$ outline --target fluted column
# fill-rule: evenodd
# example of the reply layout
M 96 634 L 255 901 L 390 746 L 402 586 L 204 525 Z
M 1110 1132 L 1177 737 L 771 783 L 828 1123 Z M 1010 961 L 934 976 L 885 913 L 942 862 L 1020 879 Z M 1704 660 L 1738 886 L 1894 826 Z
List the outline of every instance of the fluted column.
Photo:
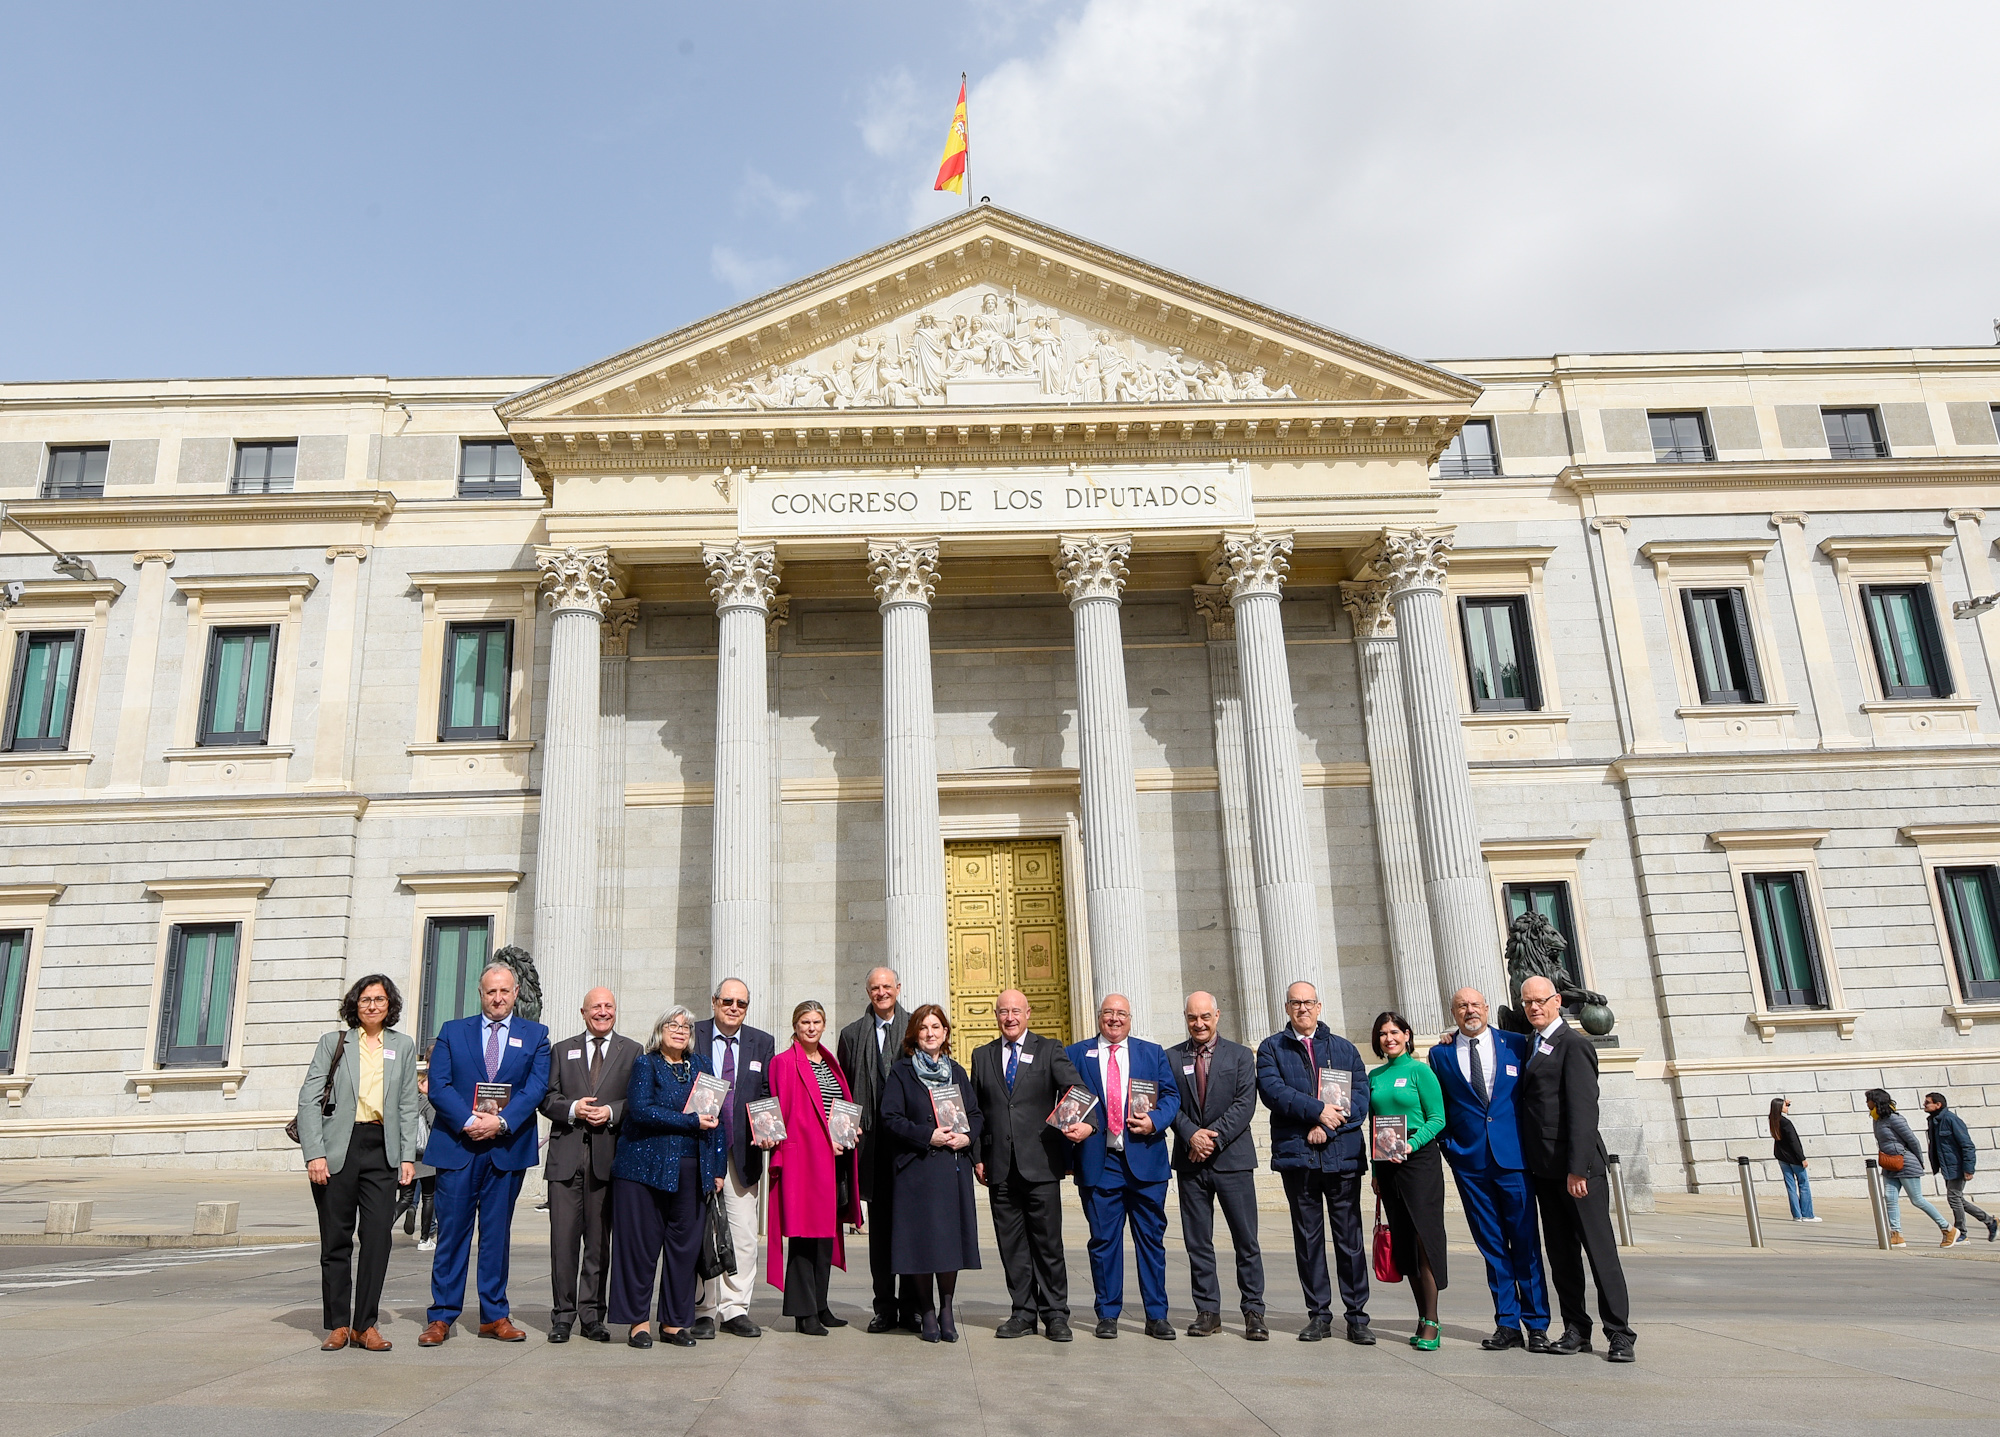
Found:
M 533 950 L 543 989 L 544 1013 L 573 1013 L 598 977 L 594 943 L 599 867 L 599 657 L 605 609 L 620 591 L 606 549 L 570 547 L 536 549 L 544 601 L 553 612 L 537 837 Z
M 1130 1002 L 1134 1035 L 1154 1037 L 1145 928 L 1145 904 L 1120 611 L 1130 549 L 1130 536 L 1059 536 L 1055 570 L 1073 613 L 1079 739 L 1080 799 L 1088 928 L 1095 997 L 1122 992 Z
M 882 617 L 883 765 L 887 963 L 899 972 L 907 1004 L 950 1004 L 945 922 L 944 859 L 939 810 L 934 699 L 929 630 L 930 606 L 937 578 L 938 544 L 925 539 L 870 543 L 868 562 Z
M 1242 694 L 1252 856 L 1255 871 L 1266 993 L 1280 995 L 1294 982 L 1312 983 L 1329 1009 L 1338 1007 L 1336 997 L 1325 992 L 1323 948 L 1332 947 L 1332 934 L 1322 934 L 1305 821 L 1303 780 L 1280 606 L 1293 541 L 1288 534 L 1258 532 L 1225 534 L 1211 566 L 1235 613 Z
M 741 978 L 755 995 L 769 992 L 772 896 L 770 729 L 766 669 L 766 625 L 780 570 L 773 546 L 739 542 L 704 546 L 703 561 L 718 611 L 718 660 L 711 886 L 711 986 L 726 977 Z
M 1405 714 L 1399 645 L 1386 581 L 1366 580 L 1342 584 L 1342 598 L 1353 621 L 1378 861 L 1398 1008 L 1422 1035 L 1441 1031 L 1444 1019 L 1425 888 L 1410 761 L 1410 736 Z
M 638 621 L 638 600 L 626 599 L 609 602 L 605 616 L 599 665 L 599 707 L 598 894 L 594 917 L 593 950 L 593 980 L 618 990 L 622 983 L 622 939 L 625 885 L 625 803 L 626 769 L 625 724 L 627 703 L 629 634 Z
M 771 596 L 765 624 L 766 703 L 769 739 L 770 889 L 769 947 L 772 954 L 784 945 L 784 834 L 782 712 L 782 659 L 781 630 L 789 624 L 791 595 L 779 593 Z M 773 975 L 766 1012 L 790 1011 L 784 1000 L 782 974 Z
M 1440 995 L 1445 1001 L 1460 987 L 1477 987 L 1492 1001 L 1503 991 L 1500 952 L 1464 745 L 1443 594 L 1444 577 L 1452 538 L 1447 531 L 1419 529 L 1385 534 L 1377 566 L 1388 580 L 1401 647 L 1403 692 L 1410 737 L 1416 815 Z
M 1195 607 L 1206 631 L 1227 918 L 1238 1011 L 1235 1016 L 1238 1040 L 1252 1046 L 1282 1025 L 1282 1002 L 1274 1003 L 1266 985 L 1251 842 L 1243 712 L 1234 613 L 1220 585 L 1194 585 Z

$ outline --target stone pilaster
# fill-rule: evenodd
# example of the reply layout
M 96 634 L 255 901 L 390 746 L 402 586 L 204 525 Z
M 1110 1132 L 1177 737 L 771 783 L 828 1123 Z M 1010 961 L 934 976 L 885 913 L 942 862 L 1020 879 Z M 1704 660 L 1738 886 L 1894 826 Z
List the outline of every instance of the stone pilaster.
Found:
M 1410 736 L 1405 714 L 1400 649 L 1386 581 L 1366 580 L 1342 584 L 1342 598 L 1353 622 L 1378 859 L 1398 1008 L 1423 1035 L 1442 1031 L 1444 1019 L 1425 888 L 1410 761 Z
M 329 590 L 312 773 L 306 786 L 310 789 L 340 789 L 346 786 L 348 737 L 354 652 L 358 614 L 359 568 L 370 552 L 364 545 L 334 545 L 326 550 L 326 560 L 335 566 Z
M 1503 990 L 1500 947 L 1478 831 L 1447 628 L 1443 588 L 1452 537 L 1448 531 L 1416 529 L 1384 536 L 1377 566 L 1388 581 L 1402 653 L 1401 674 L 1408 727 L 1417 824 L 1441 1000 L 1462 987 L 1478 988 L 1496 1005 Z
M 934 700 L 929 628 L 930 606 L 937 579 L 938 544 L 930 540 L 899 540 L 870 543 L 868 569 L 880 601 L 883 637 L 882 652 L 883 808 L 885 843 L 886 962 L 900 974 L 907 1004 L 950 1003 L 945 923 L 944 860 L 939 811 Z
M 593 937 L 593 969 L 596 980 L 617 991 L 623 982 L 622 951 L 625 881 L 626 712 L 627 708 L 629 635 L 639 619 L 637 599 L 610 601 L 605 612 L 599 664 L 599 713 L 598 888 Z
M 167 581 L 167 570 L 176 561 L 173 551 L 157 550 L 135 552 L 133 562 L 139 570 L 133 614 L 133 631 L 120 701 L 120 714 L 107 792 L 134 793 L 141 791 L 150 732 L 153 694 Z
M 772 920 L 772 777 L 766 629 L 780 571 L 774 546 L 741 541 L 703 546 L 703 562 L 718 612 L 718 660 L 711 884 L 711 986 L 727 976 L 742 979 L 756 996 L 768 994 Z
M 1081 819 L 1094 1000 L 1116 991 L 1131 1002 L 1134 1035 L 1154 1038 L 1145 923 L 1145 903 L 1120 611 L 1130 552 L 1129 535 L 1060 536 L 1054 567 L 1073 614 L 1078 715 Z
M 1198 585 L 1194 587 L 1194 603 L 1206 634 L 1213 726 L 1218 776 L 1218 806 L 1221 829 L 1227 918 L 1238 1010 L 1234 1017 L 1237 1040 L 1253 1045 L 1281 1025 L 1271 1017 L 1283 1007 L 1273 1003 L 1266 984 L 1251 842 L 1243 712 L 1234 614 L 1221 585 Z
M 771 891 L 770 925 L 772 951 L 781 945 L 784 919 L 784 838 L 782 698 L 782 629 L 789 625 L 792 596 L 780 593 L 771 596 L 765 622 L 765 650 L 767 725 L 769 734 Z M 781 971 L 774 974 L 767 1012 L 790 1011 L 785 1004 Z

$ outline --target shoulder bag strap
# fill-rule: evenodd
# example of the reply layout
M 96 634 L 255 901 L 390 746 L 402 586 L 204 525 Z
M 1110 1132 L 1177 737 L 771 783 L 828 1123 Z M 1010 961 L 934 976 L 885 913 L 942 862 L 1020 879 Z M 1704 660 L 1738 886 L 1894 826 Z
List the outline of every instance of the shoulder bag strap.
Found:
M 347 1031 L 343 1030 L 337 1042 L 329 1067 L 320 1101 L 322 1115 L 329 1117 L 333 1115 L 336 1105 L 333 1095 L 335 1075 L 343 1059 Z

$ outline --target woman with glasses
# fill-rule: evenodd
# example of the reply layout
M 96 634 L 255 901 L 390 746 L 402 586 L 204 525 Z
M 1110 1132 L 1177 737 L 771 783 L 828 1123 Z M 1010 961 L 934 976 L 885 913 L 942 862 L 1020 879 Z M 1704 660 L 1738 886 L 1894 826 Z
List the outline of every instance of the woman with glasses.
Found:
M 1371 1047 L 1384 1062 L 1369 1075 L 1369 1103 L 1376 1140 L 1373 1145 L 1373 1189 L 1387 1216 L 1396 1268 L 1408 1278 L 1420 1319 L 1410 1345 L 1422 1351 L 1437 1351 L 1441 1344 L 1437 1294 L 1447 1286 L 1443 1171 L 1437 1138 L 1446 1128 L 1442 1089 L 1432 1068 L 1414 1058 L 1414 1031 L 1402 1015 L 1389 1010 L 1377 1016 L 1371 1034 Z M 1401 1118 L 1403 1131 L 1399 1140 L 1384 1119 Z
M 857 1168 L 851 1150 L 834 1146 L 827 1119 L 833 1101 L 851 1101 L 848 1085 L 833 1053 L 821 1046 L 827 1018 L 820 1003 L 806 999 L 793 1012 L 793 1045 L 775 1056 L 769 1066 L 769 1092 L 778 1100 L 786 1134 L 769 1155 L 772 1187 L 768 1203 L 767 1281 L 783 1290 L 782 1314 L 793 1317 L 798 1333 L 824 1337 L 830 1328 L 848 1325 L 831 1311 L 828 1296 L 831 1266 L 846 1267 L 841 1225 L 857 1223 L 860 1212 Z
M 391 1248 L 397 1188 L 413 1182 L 418 1154 L 418 1057 L 415 1039 L 394 1030 L 402 1014 L 401 994 L 386 975 L 370 974 L 352 985 L 338 1007 L 342 1026 L 321 1036 L 298 1098 L 296 1122 L 320 1226 L 323 1321 L 330 1333 L 321 1350 L 338 1351 L 352 1344 L 371 1352 L 386 1352 L 393 1346 L 378 1331 L 379 1305 Z M 353 1261 L 358 1231 L 359 1259 Z
M 951 1021 L 938 1004 L 924 1004 L 914 1011 L 901 1044 L 902 1059 L 894 1065 L 884 1086 L 880 1122 L 893 1141 L 893 1210 L 897 1216 L 892 1239 L 892 1262 L 897 1275 L 911 1275 L 918 1284 L 922 1341 L 956 1343 L 958 1335 L 952 1303 L 959 1271 L 981 1267 L 973 1162 L 984 1124 L 967 1071 L 950 1056 Z M 940 1120 L 938 1095 L 953 1091 L 967 1121 L 968 1132 L 957 1132 Z
M 612 1170 L 612 1257 L 606 1317 L 612 1322 L 628 1325 L 628 1346 L 644 1349 L 655 1345 L 648 1328 L 655 1271 L 659 1273 L 659 1341 L 668 1346 L 693 1347 L 698 1254 L 703 1227 L 705 1195 L 721 1189 L 726 1158 L 719 1116 L 683 1112 L 698 1075 L 713 1072 L 708 1056 L 694 1049 L 694 1018 L 687 1008 L 675 1006 L 657 1020 L 644 1053 L 635 1062 L 626 1095 L 625 1113 Z

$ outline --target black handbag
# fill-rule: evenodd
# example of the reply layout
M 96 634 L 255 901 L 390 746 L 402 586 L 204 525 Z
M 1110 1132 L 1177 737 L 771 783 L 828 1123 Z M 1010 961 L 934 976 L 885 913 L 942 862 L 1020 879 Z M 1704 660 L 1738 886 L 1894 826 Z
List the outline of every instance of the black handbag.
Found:
M 332 1057 L 319 1103 L 322 1117 L 332 1117 L 336 1104 L 333 1096 L 334 1076 L 342 1062 L 347 1031 L 342 1031 Z M 288 1139 L 296 1144 L 300 1142 L 300 1136 L 297 1117 L 295 1115 L 287 1124 L 284 1130 Z
M 696 1264 L 696 1273 L 701 1280 L 707 1281 L 723 1275 L 735 1275 L 737 1270 L 732 1231 L 726 1206 L 720 1193 L 711 1192 L 704 1203 L 705 1211 L 701 1241 Z

